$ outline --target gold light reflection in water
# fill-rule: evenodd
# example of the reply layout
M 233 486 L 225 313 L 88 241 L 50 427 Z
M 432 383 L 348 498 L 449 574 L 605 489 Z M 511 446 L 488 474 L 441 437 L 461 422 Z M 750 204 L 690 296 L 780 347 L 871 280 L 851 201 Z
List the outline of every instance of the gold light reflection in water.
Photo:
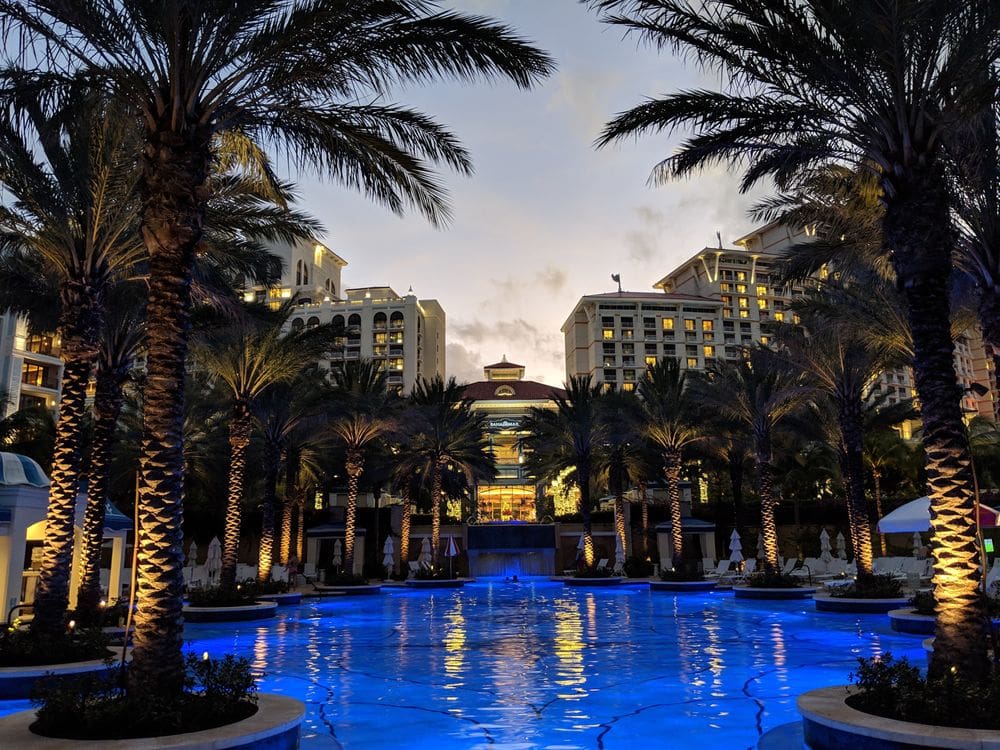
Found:
M 777 667 L 784 667 L 786 664 L 786 651 L 783 630 L 780 622 L 774 621 L 771 627 L 771 635 L 774 646 L 773 659 L 773 664 Z
M 589 639 L 598 639 L 597 620 L 597 605 L 595 597 L 592 593 L 588 593 L 586 599 L 587 621 L 587 634 Z
M 253 658 L 252 669 L 263 672 L 266 671 L 269 665 L 269 648 L 272 637 L 276 643 L 280 643 L 286 635 L 284 621 L 278 625 L 276 634 L 264 628 L 258 629 L 255 637 L 253 648 Z
M 553 651 L 558 661 L 554 683 L 558 686 L 571 689 L 557 693 L 557 697 L 563 699 L 577 699 L 586 695 L 584 688 L 587 679 L 584 661 L 583 625 L 580 611 L 575 602 L 569 599 L 562 599 L 557 602 Z
M 444 673 L 454 679 L 443 687 L 450 692 L 464 686 L 462 679 L 465 667 L 466 621 L 463 615 L 462 599 L 456 596 L 452 609 L 445 614 L 445 625 L 446 631 L 443 641 L 445 649 L 444 664 Z M 452 695 L 445 698 L 451 702 L 458 700 L 458 696 Z

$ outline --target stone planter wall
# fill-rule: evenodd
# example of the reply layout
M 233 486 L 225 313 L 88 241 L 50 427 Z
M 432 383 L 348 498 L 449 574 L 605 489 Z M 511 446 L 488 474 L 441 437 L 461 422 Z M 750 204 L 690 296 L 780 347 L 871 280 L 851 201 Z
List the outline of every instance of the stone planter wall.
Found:
M 109 664 L 104 660 L 95 660 L 58 664 L 21 667 L 0 667 L 0 699 L 25 699 L 29 697 L 36 682 L 47 677 L 66 677 L 95 672 L 109 672 L 120 667 L 121 650 L 119 648 Z M 5 747 L 1 741 L 0 747 Z
M 184 606 L 183 615 L 186 622 L 195 623 L 238 622 L 268 619 L 274 616 L 278 605 L 274 602 L 259 602 L 249 605 L 230 607 L 200 607 Z
M 811 587 L 783 588 L 767 588 L 743 586 L 733 586 L 732 590 L 736 599 L 777 600 L 796 600 L 812 598 L 818 589 Z

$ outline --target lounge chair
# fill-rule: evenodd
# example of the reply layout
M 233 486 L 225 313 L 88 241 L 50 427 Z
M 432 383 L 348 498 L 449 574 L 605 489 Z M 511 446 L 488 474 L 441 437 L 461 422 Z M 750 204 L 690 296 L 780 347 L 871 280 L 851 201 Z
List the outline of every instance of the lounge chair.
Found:
M 408 564 L 409 569 L 412 574 L 416 574 L 418 572 L 422 569 L 421 563 L 418 561 L 409 561 Z
M 707 575 L 713 573 L 716 567 L 716 561 L 712 558 L 702 558 L 702 565 L 703 573 Z
M 993 566 L 987 574 L 985 584 L 986 591 L 988 591 L 994 583 L 1000 579 L 1000 558 L 997 558 L 994 562 Z
M 596 565 L 597 570 L 605 570 L 609 562 L 609 559 L 605 558 L 598 561 L 597 566 Z
M 790 575 L 811 580 L 826 572 L 826 566 L 822 561 L 817 558 L 807 557 L 803 561 L 801 566 L 791 571 Z
M 746 583 L 749 576 L 753 574 L 756 570 L 757 559 L 753 558 L 745 559 L 743 570 L 733 574 L 731 579 L 733 583 Z
M 721 560 L 715 570 L 709 573 L 705 574 L 712 577 L 720 577 L 725 576 L 729 569 L 732 562 L 730 558 L 726 558 Z
M 781 575 L 787 575 L 791 574 L 795 567 L 798 562 L 798 559 L 793 557 L 786 560 L 784 565 L 781 571 Z

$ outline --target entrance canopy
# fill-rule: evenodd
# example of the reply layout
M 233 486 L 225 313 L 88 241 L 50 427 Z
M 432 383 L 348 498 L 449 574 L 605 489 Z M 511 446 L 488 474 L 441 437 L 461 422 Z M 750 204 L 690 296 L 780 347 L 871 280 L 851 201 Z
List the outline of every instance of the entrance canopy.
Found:
M 908 533 L 929 531 L 931 527 L 930 520 L 930 498 L 925 496 L 905 504 L 883 517 L 877 524 L 877 530 L 881 533 Z M 1000 518 L 1000 512 L 988 506 L 980 504 L 978 510 L 980 527 L 996 527 Z

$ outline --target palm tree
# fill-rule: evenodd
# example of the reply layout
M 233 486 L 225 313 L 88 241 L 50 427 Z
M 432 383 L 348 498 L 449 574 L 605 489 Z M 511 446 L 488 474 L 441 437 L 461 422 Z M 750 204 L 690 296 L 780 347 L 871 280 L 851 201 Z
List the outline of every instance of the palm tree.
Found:
M 220 586 L 226 589 L 235 589 L 247 453 L 253 429 L 252 407 L 256 399 L 270 387 L 293 379 L 321 353 L 323 329 L 308 329 L 283 335 L 282 327 L 291 311 L 295 300 L 291 300 L 274 314 L 255 320 L 248 317 L 196 341 L 192 352 L 196 361 L 227 390 L 232 402 L 229 426 L 230 463 Z M 268 523 L 268 508 L 264 507 L 265 527 Z
M 885 427 L 876 430 L 866 429 L 864 443 L 864 461 L 872 477 L 875 518 L 879 519 L 883 516 L 882 491 L 882 481 L 888 471 L 906 463 L 911 459 L 911 453 L 906 443 L 895 430 Z M 880 556 L 885 555 L 885 544 L 884 535 L 880 533 L 878 537 Z
M 332 372 L 335 394 L 341 401 L 335 408 L 339 414 L 329 426 L 333 436 L 346 450 L 345 470 L 348 481 L 347 507 L 345 516 L 344 569 L 353 574 L 358 490 L 360 477 L 365 468 L 366 453 L 394 427 L 386 387 L 386 373 L 369 360 L 347 361 Z
M 181 605 L 181 521 L 183 513 L 183 394 L 192 269 L 205 218 L 204 187 L 212 169 L 212 137 L 222 132 L 262 152 L 267 144 L 283 149 L 303 167 L 311 167 L 399 212 L 411 204 L 437 224 L 447 218 L 447 201 L 429 166 L 441 163 L 467 174 L 469 158 L 451 134 L 429 118 L 413 110 L 383 102 L 403 84 L 444 78 L 505 77 L 526 88 L 552 70 L 550 58 L 518 39 L 511 31 L 486 19 L 442 11 L 417 0 L 367 0 L 333 5 L 317 0 L 240 4 L 219 0 L 171 0 L 156 4 L 37 0 L 0 0 L 7 25 L 47 44 L 46 69 L 26 76 L 46 89 L 78 73 L 108 90 L 137 112 L 144 126 L 139 174 L 143 236 L 150 260 L 148 384 L 145 403 L 140 492 L 139 610 L 129 688 L 137 694 L 177 695 L 183 680 Z
M 597 473 L 602 476 L 610 494 L 614 497 L 615 529 L 619 542 L 626 555 L 631 555 L 625 519 L 624 493 L 647 470 L 645 445 L 641 431 L 641 408 L 633 392 L 616 391 L 603 394 L 601 401 L 601 418 L 605 426 L 605 443 L 597 461 Z
M 589 567 L 593 567 L 595 559 L 591 520 L 591 483 L 595 469 L 595 460 L 606 437 L 607 426 L 601 417 L 601 384 L 591 384 L 591 376 L 573 376 L 565 384 L 566 396 L 555 395 L 556 410 L 533 408 L 524 425 L 524 430 L 530 434 L 523 441 L 531 452 L 528 457 L 528 463 L 536 476 L 555 476 L 569 468 L 573 469 L 572 480 L 579 490 L 584 542 L 584 562 Z
M 468 401 L 462 398 L 462 390 L 453 377 L 445 381 L 438 376 L 429 380 L 422 378 L 418 379 L 410 393 L 412 427 L 404 449 L 419 468 L 419 473 L 428 478 L 431 495 L 432 529 L 432 566 L 437 567 L 440 549 L 441 506 L 443 494 L 443 475 L 447 469 L 474 476 L 495 477 L 496 470 L 485 427 L 485 417 L 473 412 Z
M 689 384 L 688 371 L 681 369 L 679 359 L 664 357 L 648 367 L 638 387 L 642 404 L 645 436 L 661 453 L 666 478 L 671 521 L 672 563 L 675 568 L 683 558 L 683 550 L 680 484 L 683 454 L 686 449 L 702 437 Z
M 776 428 L 794 412 L 811 392 L 801 375 L 787 367 L 765 348 L 753 348 L 745 351 L 745 357 L 734 363 L 717 361 L 710 369 L 706 381 L 697 386 L 697 398 L 719 412 L 721 416 L 741 425 L 750 433 L 758 495 L 761 506 L 761 527 L 766 569 L 775 570 L 779 567 L 777 532 L 774 513 L 777 501 L 774 489 L 773 466 L 773 441 Z

